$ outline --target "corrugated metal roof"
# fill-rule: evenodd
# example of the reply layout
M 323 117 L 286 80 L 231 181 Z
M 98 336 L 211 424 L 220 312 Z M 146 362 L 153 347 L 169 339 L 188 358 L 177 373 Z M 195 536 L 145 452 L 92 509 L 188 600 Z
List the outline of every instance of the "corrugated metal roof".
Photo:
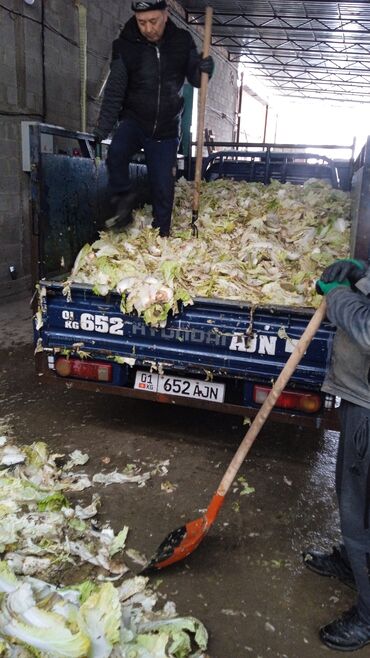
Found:
M 213 7 L 212 46 L 226 48 L 230 61 L 245 64 L 265 85 L 272 89 L 275 95 L 303 98 L 325 99 L 358 102 L 370 102 L 370 2 L 339 2 L 316 0 L 301 1 L 255 0 L 213 0 L 208 3 Z M 178 0 L 186 13 L 187 23 L 194 25 L 204 25 L 204 14 L 206 2 L 202 0 Z

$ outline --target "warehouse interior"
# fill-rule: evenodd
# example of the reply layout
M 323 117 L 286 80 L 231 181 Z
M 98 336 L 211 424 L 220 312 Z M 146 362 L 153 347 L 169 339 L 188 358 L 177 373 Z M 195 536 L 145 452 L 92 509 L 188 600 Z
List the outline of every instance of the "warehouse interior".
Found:
M 264 1 L 248 2 L 215 0 L 213 4 L 212 52 L 216 62 L 216 71 L 208 96 L 205 123 L 214 140 L 234 142 L 238 141 L 294 143 L 339 143 L 351 147 L 355 136 L 358 150 L 365 140 L 369 74 L 369 7 L 367 2 L 287 2 Z M 31 282 L 30 246 L 31 235 L 29 175 L 22 170 L 21 123 L 25 121 L 42 122 L 72 130 L 91 131 L 95 125 L 103 88 L 109 69 L 111 44 L 131 12 L 128 2 L 108 1 L 102 9 L 99 2 L 76 2 L 5 0 L 0 6 L 1 16 L 2 81 L 0 86 L 2 183 L 0 194 L 2 214 L 3 238 L 1 249 L 0 298 L 12 297 L 30 290 Z M 177 2 L 170 0 L 169 11 L 174 20 L 191 31 L 199 46 L 201 42 L 205 3 L 197 0 Z M 348 158 L 348 149 L 342 154 Z
M 204 178 L 217 192 L 204 195 L 208 210 L 195 227 L 193 199 L 201 92 L 187 84 L 177 174 L 182 212 L 176 214 L 178 242 L 150 236 L 151 215 L 145 204 L 131 234 L 115 233 L 112 242 L 98 239 L 109 217 L 106 159 L 112 135 L 98 144 L 93 137 L 111 65 L 112 44 L 134 12 L 128 0 L 0 0 L 0 327 L 1 341 L 0 490 L 0 653 L 4 658 L 67 657 L 86 658 L 324 658 L 331 653 L 320 642 L 318 629 L 355 603 L 356 592 L 340 580 L 309 573 L 301 554 L 309 544 L 330 551 L 340 540 L 340 522 L 335 493 L 335 468 L 339 436 L 338 397 L 320 391 L 334 340 L 335 326 L 325 318 L 303 350 L 291 385 L 275 402 L 233 481 L 223 508 L 217 498 L 220 480 L 308 323 L 320 310 L 312 263 L 319 269 L 335 258 L 370 258 L 370 224 L 370 3 L 366 0 L 167 0 L 169 19 L 191 34 L 200 53 L 203 49 L 207 9 L 212 8 L 211 52 L 215 67 L 207 88 L 201 151 Z M 125 303 L 126 282 L 163 255 L 168 259 L 155 316 L 145 316 L 143 308 Z M 9 623 L 9 614 L 25 615 L 22 623 L 33 623 L 30 590 L 42 597 L 45 611 L 52 603 L 65 633 L 58 637 L 31 636 Z M 122 288 L 110 289 L 106 277 L 94 282 L 91 261 L 123 255 L 131 267 L 122 276 Z M 142 570 L 154 559 L 164 563 L 187 533 L 189 520 L 202 535 L 179 560 L 151 573 Z M 12 569 L 27 583 L 13 609 L 3 603 L 16 583 L 4 568 L 5 550 Z M 233 238 L 238 214 L 250 213 L 254 246 Z M 21 515 L 13 499 L 17 492 L 16 476 L 31 483 Z M 173 383 L 199 391 L 190 401 L 168 393 Z M 130 165 L 134 178 L 147 176 L 142 151 Z M 42 511 L 54 513 L 55 534 L 46 516 L 40 531 L 34 518 Z M 238 181 L 252 189 L 251 200 L 234 194 Z M 212 528 L 203 526 L 208 503 L 217 517 Z M 201 292 L 192 300 L 188 294 L 192 272 Z M 265 278 L 267 306 L 252 267 Z M 179 298 L 167 297 L 182 273 Z M 117 615 L 123 605 L 123 630 L 118 640 Z M 146 282 L 135 298 L 141 302 L 153 281 Z M 17 542 L 25 527 L 27 540 L 20 555 Z M 85 544 L 74 537 L 82 528 L 90 539 Z M 288 270 L 282 287 L 279 272 L 283 261 Z M 142 244 L 134 230 L 148 232 Z M 54 551 L 49 562 L 42 560 L 47 550 Z M 309 251 L 312 233 L 319 242 Z M 104 546 L 94 555 L 99 536 Z M 44 588 L 40 577 L 53 583 Z M 200 277 L 192 259 L 198 258 Z

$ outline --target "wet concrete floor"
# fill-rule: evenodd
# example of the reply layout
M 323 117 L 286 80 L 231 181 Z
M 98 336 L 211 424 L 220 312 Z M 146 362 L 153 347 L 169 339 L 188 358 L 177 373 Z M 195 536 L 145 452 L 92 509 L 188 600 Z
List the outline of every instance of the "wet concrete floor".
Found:
M 241 482 L 233 487 L 213 528 L 197 550 L 185 561 L 154 576 L 162 596 L 175 601 L 179 614 L 196 616 L 204 622 L 210 634 L 209 658 L 320 658 L 343 655 L 325 648 L 318 639 L 318 628 L 333 619 L 355 601 L 355 593 L 340 583 L 308 572 L 301 562 L 301 549 L 308 546 L 330 547 L 339 538 L 338 521 L 334 493 L 334 467 L 338 434 L 334 431 L 311 431 L 298 427 L 267 422 L 239 473 L 255 491 L 241 496 Z M 45 439 L 53 450 L 68 451 L 78 448 L 90 454 L 87 472 L 120 469 L 130 463 L 140 463 L 146 471 L 149 464 L 169 459 L 168 473 L 165 477 L 153 476 L 144 487 L 112 485 L 99 490 L 102 500 L 101 519 L 110 521 L 116 532 L 125 524 L 130 526 L 128 545 L 149 557 L 169 531 L 198 516 L 207 506 L 245 431 L 241 419 L 220 414 L 137 401 L 46 385 L 34 372 L 31 317 L 27 299 L 0 305 L 1 365 L 0 417 L 12 427 L 14 435 L 22 444 Z M 170 493 L 160 488 L 168 480 L 175 489 Z M 355 655 L 370 656 L 370 650 L 365 648 Z M 92 496 L 88 489 L 86 501 Z

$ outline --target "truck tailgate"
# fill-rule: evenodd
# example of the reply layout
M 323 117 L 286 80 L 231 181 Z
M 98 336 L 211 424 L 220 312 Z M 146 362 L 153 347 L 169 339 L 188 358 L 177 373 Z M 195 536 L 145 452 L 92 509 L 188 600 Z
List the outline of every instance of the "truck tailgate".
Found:
M 106 298 L 96 296 L 88 286 L 72 285 L 70 302 L 63 294 L 62 283 L 40 281 L 40 295 L 42 314 L 42 324 L 37 331 L 39 349 L 53 350 L 82 350 L 96 357 L 107 358 L 128 357 L 135 366 L 160 366 L 162 369 L 216 375 L 227 377 L 269 381 L 278 375 L 312 314 L 312 310 L 277 307 L 258 307 L 252 310 L 249 305 L 238 302 L 212 299 L 196 299 L 194 304 L 183 308 L 180 314 L 170 317 L 165 328 L 151 328 L 134 314 L 123 314 L 120 310 L 120 296 L 112 293 Z M 334 329 L 329 323 L 323 323 L 292 378 L 291 383 L 318 390 L 322 383 L 329 358 Z

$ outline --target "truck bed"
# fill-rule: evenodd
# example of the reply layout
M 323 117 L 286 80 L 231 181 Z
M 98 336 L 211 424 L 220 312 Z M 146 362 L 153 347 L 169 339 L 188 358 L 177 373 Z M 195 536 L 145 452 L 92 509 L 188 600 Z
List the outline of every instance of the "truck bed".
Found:
M 70 302 L 64 295 L 62 279 L 66 279 L 82 246 L 95 240 L 111 210 L 107 201 L 107 174 L 104 162 L 94 159 L 92 135 L 67 131 L 58 127 L 38 123 L 29 125 L 30 174 L 32 214 L 32 260 L 33 280 L 39 291 L 39 313 L 35 302 L 36 328 L 35 333 L 37 370 L 44 375 L 44 381 L 142 399 L 199 407 L 251 417 L 256 413 L 313 313 L 313 309 L 275 306 L 257 306 L 228 300 L 196 298 L 193 305 L 182 308 L 177 316 L 170 316 L 164 329 L 150 328 L 136 314 L 123 314 L 120 309 L 120 295 L 113 293 L 104 298 L 96 296 L 88 285 L 72 285 Z M 271 415 L 272 419 L 307 425 L 333 424 L 333 399 L 320 391 L 330 357 L 334 328 L 324 321 Z M 335 172 L 345 171 L 347 176 L 336 175 L 336 182 L 344 189 L 352 188 L 351 256 L 368 259 L 370 251 L 369 211 L 370 185 L 370 139 L 355 162 L 335 162 Z M 231 159 L 232 172 L 222 171 L 222 163 L 213 163 L 212 175 L 238 177 L 240 166 L 233 155 Z M 282 161 L 284 171 L 298 149 L 293 145 L 281 145 L 290 152 Z M 53 139 L 53 151 L 44 152 L 43 141 Z M 136 165 L 135 176 L 142 176 L 145 165 Z M 78 146 L 80 156 L 68 155 L 73 145 Z M 275 163 L 277 145 L 273 144 L 271 162 Z M 269 160 L 264 155 L 257 158 L 258 164 Z M 300 148 L 307 156 L 307 150 L 300 144 Z M 189 158 L 189 171 L 193 163 Z

